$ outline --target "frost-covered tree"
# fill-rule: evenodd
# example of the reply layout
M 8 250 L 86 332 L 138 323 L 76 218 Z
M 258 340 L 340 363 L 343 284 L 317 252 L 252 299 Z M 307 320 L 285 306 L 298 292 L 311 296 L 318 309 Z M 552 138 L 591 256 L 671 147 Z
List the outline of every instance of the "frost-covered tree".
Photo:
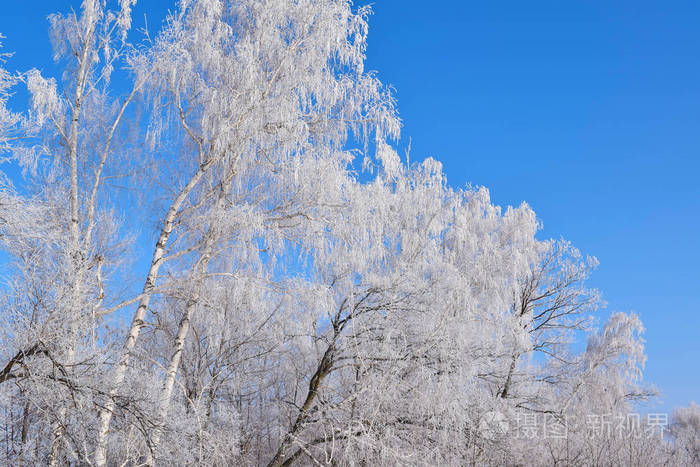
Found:
M 700 407 L 692 401 L 689 406 L 676 409 L 672 415 L 670 429 L 670 435 L 675 441 L 674 445 L 675 453 L 679 461 L 686 465 L 695 465 L 700 463 Z
M 592 314 L 600 305 L 601 300 L 598 291 L 585 288 L 585 281 L 597 264 L 596 258 L 582 258 L 580 252 L 569 243 L 561 240 L 542 242 L 539 246 L 541 252 L 537 260 L 520 280 L 512 308 L 512 313 L 515 327 L 512 353 L 505 378 L 497 385 L 500 398 L 517 397 L 517 393 L 519 362 L 535 353 L 563 361 L 564 354 L 576 337 L 575 333 L 588 330 L 592 319 Z M 552 381 L 556 380 L 557 374 L 544 374 L 537 375 L 526 375 L 524 379 L 535 378 Z
M 587 416 L 629 417 L 633 402 L 653 394 L 640 383 L 644 357 L 641 322 L 634 314 L 615 314 L 597 331 L 592 315 L 603 302 L 585 283 L 596 264 L 565 241 L 537 240 L 538 221 L 528 205 L 504 209 L 492 204 L 486 188 L 452 188 L 435 159 L 408 165 L 391 146 L 401 129 L 392 95 L 364 65 L 369 9 L 344 0 L 179 0 L 158 32 L 141 38 L 131 30 L 132 0 L 84 0 L 78 11 L 49 17 L 56 58 L 64 72 L 53 79 L 34 70 L 11 73 L 0 67 L 0 161 L 11 169 L 0 180 L 0 359 L 0 446 L 11 465 L 524 465 L 567 465 L 691 463 L 697 459 L 696 405 L 676 412 L 668 439 L 591 432 Z M 571 422 L 566 437 L 522 439 L 507 424 L 541 414 L 557 424 Z M 10 91 L 26 85 L 31 102 L 22 108 Z M 641 424 L 632 434 L 651 432 L 653 426 Z M 583 338 L 589 343 L 583 352 L 572 345 Z
M 169 200 L 151 264 L 114 377 L 111 394 L 116 394 L 123 382 L 161 270 L 171 257 L 194 265 L 190 279 L 196 281 L 210 269 L 212 254 L 227 245 L 216 244 L 219 238 L 243 235 L 248 239 L 235 245 L 244 247 L 236 253 L 252 258 L 256 248 L 283 243 L 286 230 L 300 229 L 297 221 L 325 215 L 324 207 L 334 203 L 352 153 L 343 147 L 349 131 L 366 138 L 371 134 L 379 141 L 397 134 L 398 122 L 394 116 L 392 101 L 375 78 L 363 72 L 362 65 L 366 33 L 365 10 L 353 12 L 346 1 L 277 2 L 235 2 L 201 1 L 181 3 L 179 13 L 173 14 L 151 50 L 141 58 L 154 109 L 150 129 L 154 139 L 153 150 L 177 153 L 179 176 L 162 196 Z M 196 283 L 175 339 L 160 398 L 161 419 L 167 411 L 182 348 L 199 297 Z M 97 463 L 104 463 L 104 453 L 114 402 L 109 399 L 99 417 Z M 158 447 L 158 429 L 149 446 L 154 453 Z M 309 172 L 324 176 L 315 183 L 309 183 Z
M 14 131 L 19 121 L 20 116 L 16 113 L 7 108 L 7 101 L 10 94 L 10 90 L 17 82 L 17 78 L 2 67 L 4 60 L 7 56 L 7 54 L 0 53 L 0 150 L 4 150 L 9 142 L 15 137 Z M 4 38 L 0 35 L 0 42 Z M 0 47 L 3 45 L 0 43 Z
M 3 235 L 9 255 L 11 293 L 8 297 L 13 303 L 3 316 L 14 323 L 6 335 L 9 348 L 7 378 L 22 375 L 19 391 L 34 399 L 26 407 L 42 411 L 41 416 L 51 424 L 52 435 L 44 434 L 40 437 L 50 442 L 49 463 L 57 464 L 65 457 L 86 458 L 85 430 L 68 431 L 81 425 L 84 404 L 90 405 L 90 391 L 84 392 L 85 386 L 92 386 L 91 374 L 99 365 L 99 352 L 93 352 L 97 339 L 95 310 L 103 298 L 109 277 L 120 261 L 124 239 L 118 233 L 118 223 L 104 199 L 104 179 L 111 173 L 106 164 L 115 151 L 121 120 L 134 91 L 121 101 L 110 97 L 108 85 L 114 64 L 124 58 L 124 35 L 129 27 L 130 1 L 122 1 L 117 12 L 107 12 L 102 3 L 85 1 L 80 14 L 54 15 L 50 19 L 57 60 L 67 65 L 60 91 L 58 81 L 44 78 L 34 69 L 21 76 L 31 94 L 32 102 L 23 122 L 23 138 L 9 148 L 9 161 L 23 170 L 25 189 L 21 193 L 8 184 L 2 194 L 10 200 L 5 211 L 8 216 Z M 27 293 L 25 288 L 32 283 L 35 292 Z M 33 281 L 40 276 L 42 286 Z

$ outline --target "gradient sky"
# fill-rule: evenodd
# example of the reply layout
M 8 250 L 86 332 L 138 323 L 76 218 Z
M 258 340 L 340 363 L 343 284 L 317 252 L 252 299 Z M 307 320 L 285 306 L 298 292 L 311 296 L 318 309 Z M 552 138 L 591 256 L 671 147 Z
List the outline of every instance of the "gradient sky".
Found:
M 609 311 L 635 311 L 645 322 L 648 360 L 644 379 L 663 391 L 665 403 L 656 408 L 666 411 L 693 400 L 700 402 L 700 119 L 700 2 L 694 1 L 443 1 L 375 0 L 370 25 L 367 68 L 377 70 L 381 80 L 395 88 L 404 125 L 401 154 L 411 139 L 413 161 L 431 156 L 441 160 L 452 185 L 474 184 L 489 187 L 494 202 L 503 205 L 531 204 L 544 226 L 539 237 L 565 237 L 586 254 L 597 256 L 601 263 L 590 284 L 603 292 Z M 28 0 L 3 2 L 0 25 L 6 51 L 15 52 L 7 67 L 22 70 L 35 66 L 48 74 L 54 73 L 45 17 L 57 9 L 65 10 L 77 1 Z M 143 27 L 145 12 L 153 33 L 171 2 L 164 0 L 140 0 L 134 16 L 136 27 Z

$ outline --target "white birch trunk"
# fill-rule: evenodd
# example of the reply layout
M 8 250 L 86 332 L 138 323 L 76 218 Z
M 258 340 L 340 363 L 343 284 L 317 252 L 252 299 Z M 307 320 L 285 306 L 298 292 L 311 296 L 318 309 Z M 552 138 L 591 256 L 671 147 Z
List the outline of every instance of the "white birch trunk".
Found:
M 83 96 L 88 70 L 88 62 L 89 46 L 94 24 L 87 29 L 79 62 L 74 102 L 68 141 L 68 155 L 70 170 L 70 221 L 69 225 L 70 233 L 69 253 L 72 271 L 71 284 L 71 301 L 68 313 L 70 336 L 66 357 L 66 364 L 70 367 L 75 359 L 76 320 L 77 316 L 80 312 L 80 293 L 82 262 L 80 247 L 80 231 L 78 177 L 78 124 L 80 120 Z M 47 464 L 52 467 L 57 465 L 63 438 L 63 430 L 60 419 L 65 418 L 66 408 L 62 406 L 59 410 L 59 421 L 55 422 L 52 429 L 53 437 Z
M 197 304 L 198 296 L 196 293 L 187 303 L 185 312 L 179 324 L 178 333 L 173 344 L 174 350 L 169 363 L 159 402 L 158 420 L 151 439 L 151 447 L 147 454 L 146 465 L 150 466 L 154 465 L 154 461 L 157 456 L 157 452 L 162 432 L 158 424 L 162 423 L 167 416 L 177 371 L 180 362 L 185 340 L 189 330 L 190 322 L 195 310 Z
M 176 217 L 181 206 L 202 177 L 213 163 L 212 158 L 199 167 L 197 171 L 175 199 L 171 205 L 164 219 L 160 235 L 154 251 L 145 283 L 142 292 L 142 297 L 139 301 L 137 309 L 133 317 L 122 352 L 113 375 L 111 383 L 110 396 L 116 395 L 125 378 L 131 354 L 134 349 L 146 316 L 151 297 L 151 293 L 154 288 L 167 244 L 173 229 Z M 99 467 L 106 465 L 106 457 L 107 437 L 112 416 L 115 405 L 112 396 L 106 401 L 104 408 L 100 411 L 99 416 L 97 439 L 97 445 L 95 451 L 95 464 Z
M 196 264 L 194 274 L 195 278 L 194 293 L 187 302 L 185 312 L 178 326 L 178 332 L 173 344 L 173 350 L 159 400 L 158 420 L 151 441 L 151 448 L 148 453 L 146 463 L 153 466 L 162 433 L 160 425 L 167 417 L 175 381 L 184 346 L 189 330 L 191 320 L 196 310 L 201 290 L 204 285 L 204 275 L 208 269 L 216 240 L 215 228 L 211 225 L 207 230 L 201 260 Z M 221 183 L 221 191 L 214 209 L 219 209 L 223 204 L 230 183 L 235 173 L 235 164 Z

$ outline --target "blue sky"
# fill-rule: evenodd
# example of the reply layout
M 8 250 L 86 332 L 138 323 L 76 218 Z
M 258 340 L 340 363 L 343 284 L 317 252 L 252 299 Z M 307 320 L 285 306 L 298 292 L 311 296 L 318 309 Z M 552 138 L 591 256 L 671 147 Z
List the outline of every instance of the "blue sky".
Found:
M 590 283 L 602 291 L 611 311 L 636 311 L 645 323 L 648 359 L 645 378 L 663 391 L 666 403 L 659 409 L 700 401 L 700 118 L 700 2 L 690 1 L 500 1 L 478 2 L 451 0 L 430 3 L 407 0 L 376 0 L 370 23 L 368 68 L 377 70 L 381 79 L 395 88 L 404 125 L 402 149 L 412 140 L 412 161 L 432 156 L 442 161 L 452 185 L 486 185 L 496 203 L 503 205 L 531 204 L 544 226 L 541 237 L 564 237 L 601 262 Z M 0 20 L 0 32 L 6 36 L 4 50 L 17 53 L 9 62 L 9 68 L 53 70 L 45 16 L 71 2 L 35 0 L 6 2 Z M 135 14 L 135 25 L 141 27 L 147 12 L 153 32 L 170 2 L 163 0 L 141 0 Z

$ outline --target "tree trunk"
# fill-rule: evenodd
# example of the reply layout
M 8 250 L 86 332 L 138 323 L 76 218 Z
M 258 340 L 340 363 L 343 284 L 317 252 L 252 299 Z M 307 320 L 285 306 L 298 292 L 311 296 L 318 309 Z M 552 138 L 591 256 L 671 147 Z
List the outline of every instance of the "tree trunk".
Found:
M 161 393 L 157 424 L 151 440 L 151 448 L 148 453 L 146 464 L 153 465 L 154 460 L 157 456 L 157 451 L 162 433 L 159 426 L 167 416 L 178 367 L 180 363 L 185 341 L 189 332 L 191 320 L 196 310 L 200 296 L 200 292 L 204 286 L 204 277 L 209 265 L 216 241 L 216 230 L 214 226 L 210 225 L 206 232 L 202 255 L 200 260 L 195 266 L 193 275 L 195 280 L 193 296 L 188 299 L 185 312 L 178 326 L 178 332 L 173 344 L 173 352 L 167 370 L 165 379 Z M 218 210 L 223 206 L 230 183 L 235 173 L 233 168 L 221 182 L 221 190 L 214 209 Z
M 65 359 L 68 368 L 72 368 L 76 348 L 77 320 L 80 313 L 80 297 L 82 262 L 82 256 L 80 246 L 79 193 L 78 180 L 78 126 L 80 119 L 84 89 L 89 69 L 89 46 L 93 32 L 94 22 L 86 32 L 80 57 L 79 62 L 71 123 L 68 139 L 68 155 L 70 170 L 70 221 L 69 225 L 70 233 L 70 239 L 69 254 L 71 262 L 71 302 L 68 311 L 69 329 L 70 333 L 67 352 Z M 59 420 L 55 422 L 52 429 L 53 437 L 48 460 L 48 465 L 52 467 L 56 466 L 63 437 L 63 428 L 61 422 L 66 413 L 65 407 L 60 407 L 58 415 Z
M 107 437 L 111 420 L 115 406 L 113 398 L 117 394 L 125 378 L 131 355 L 134 349 L 146 316 L 151 297 L 169 238 L 173 230 L 176 217 L 181 206 L 212 164 L 214 160 L 210 159 L 202 164 L 187 184 L 180 192 L 171 205 L 164 219 L 162 228 L 154 251 L 145 283 L 142 290 L 142 297 L 139 301 L 137 309 L 133 317 L 123 350 L 113 375 L 109 397 L 99 415 L 99 420 L 97 438 L 97 444 L 95 452 L 95 464 L 99 467 L 106 465 L 106 455 Z

